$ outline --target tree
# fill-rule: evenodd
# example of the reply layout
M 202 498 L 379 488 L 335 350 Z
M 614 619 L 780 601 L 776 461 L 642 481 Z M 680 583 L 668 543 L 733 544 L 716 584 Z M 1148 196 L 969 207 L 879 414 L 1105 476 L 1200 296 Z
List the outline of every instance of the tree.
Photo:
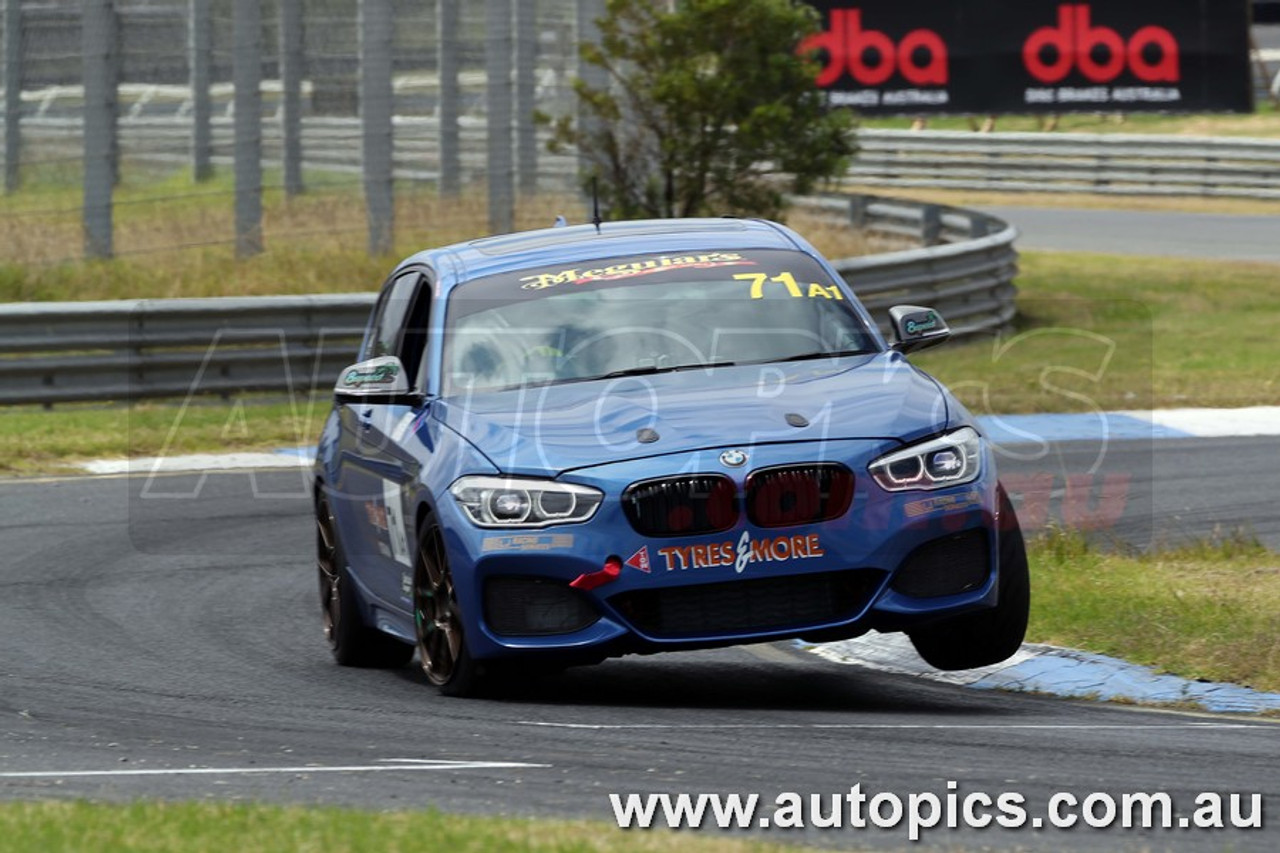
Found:
M 850 113 L 826 110 L 824 95 L 816 88 L 817 62 L 796 52 L 801 40 L 819 28 L 816 10 L 796 0 L 682 0 L 672 12 L 667 0 L 607 0 L 607 16 L 600 21 L 601 43 L 581 45 L 583 59 L 605 70 L 610 85 L 595 90 L 580 80 L 574 84 L 587 119 L 580 127 L 568 116 L 555 122 L 554 150 L 575 145 L 588 161 L 587 183 L 598 177 L 601 203 L 616 217 L 733 214 L 777 216 L 784 206 L 784 192 L 805 193 L 819 181 L 842 173 L 855 150 Z

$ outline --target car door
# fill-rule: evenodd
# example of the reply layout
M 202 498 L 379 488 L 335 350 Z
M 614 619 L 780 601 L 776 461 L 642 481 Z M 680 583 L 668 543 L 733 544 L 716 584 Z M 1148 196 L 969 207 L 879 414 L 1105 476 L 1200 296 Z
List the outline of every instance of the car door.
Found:
M 421 463 L 402 443 L 422 411 L 423 367 L 432 289 L 428 270 L 414 269 L 400 272 L 385 286 L 376 307 L 360 353 L 360 361 L 394 354 L 402 360 L 413 395 L 392 401 L 339 402 L 340 431 L 338 485 L 348 504 L 349 530 L 344 530 L 345 542 L 352 542 L 359 581 L 377 600 L 374 605 L 409 611 L 413 555 L 412 519 L 406 519 L 404 509 L 405 488 L 416 476 Z

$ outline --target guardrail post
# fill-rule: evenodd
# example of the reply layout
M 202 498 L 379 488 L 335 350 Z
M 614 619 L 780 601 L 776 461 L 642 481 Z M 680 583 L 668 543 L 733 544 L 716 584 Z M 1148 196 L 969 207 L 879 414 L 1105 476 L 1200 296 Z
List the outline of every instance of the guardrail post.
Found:
M 21 0 L 4 0 L 4 68 L 5 86 L 4 131 L 4 186 L 6 194 L 18 190 L 20 180 L 21 132 L 21 93 L 23 80 L 22 61 L 22 19 Z
M 459 132 L 459 107 L 460 97 L 458 77 L 459 51 L 459 0 L 437 0 L 437 48 L 439 87 L 439 101 L 437 112 L 439 171 L 438 189 L 441 196 L 450 197 L 457 196 L 461 189 L 461 174 Z
M 869 197 L 862 195 L 854 195 L 849 198 L 849 212 L 850 222 L 853 227 L 857 229 L 866 229 L 868 214 Z
M 921 210 L 921 243 L 925 246 L 934 246 L 940 244 L 942 227 L 940 206 L 935 205 L 925 205 Z
M 115 116 L 117 92 L 116 34 L 114 0 L 84 0 L 82 23 L 84 113 L 83 126 L 83 201 L 84 251 L 86 257 L 93 259 L 111 258 L 113 252 L 113 232 L 112 203 L 115 178 L 114 150 Z
M 391 52 L 393 27 L 390 0 L 360 0 L 360 106 L 363 172 L 368 221 L 368 250 L 371 255 L 388 254 L 392 249 L 394 212 L 392 174 L 393 141 Z
M 522 194 L 531 195 L 537 192 L 537 130 L 534 120 L 536 105 L 536 64 L 538 48 L 537 13 L 536 3 L 525 0 L 516 0 L 515 5 L 516 124 L 517 146 L 517 168 L 519 189 Z
M 234 149 L 235 173 L 235 244 L 237 257 L 244 258 L 260 253 L 263 249 L 262 215 L 261 120 L 261 4 L 256 0 L 235 0 L 233 10 Z
M 303 190 L 301 128 L 301 88 L 303 72 L 303 43 L 302 0 L 278 0 L 280 38 L 281 119 L 284 189 L 287 196 L 299 195 Z
M 604 16 L 604 0 L 577 0 L 576 8 L 577 28 L 577 38 L 580 47 L 583 43 L 600 44 L 600 31 L 597 21 Z M 579 53 L 577 68 L 578 76 L 591 90 L 602 90 L 608 87 L 608 76 L 605 70 L 584 60 Z M 579 100 L 576 118 L 579 132 L 589 136 L 598 131 L 598 120 L 594 118 L 589 110 Z M 590 166 L 584 153 L 579 150 L 578 157 L 579 174 L 585 173 Z
M 144 364 L 147 324 L 146 312 L 142 309 L 140 304 L 135 303 L 136 307 L 130 312 L 124 325 L 127 329 L 128 347 L 117 352 L 132 361 L 133 367 L 127 372 L 126 379 L 129 400 L 142 396 L 141 389 L 147 388 L 147 375 Z
M 512 52 L 513 0 L 486 0 L 486 64 L 488 151 L 487 163 L 489 228 L 492 233 L 507 233 L 514 230 L 514 193 Z
M 191 91 L 192 119 L 191 154 L 193 179 L 198 182 L 208 180 L 213 175 L 212 156 L 212 131 L 211 127 L 212 107 L 210 92 L 212 45 L 211 0 L 189 0 L 188 43 L 189 83 Z

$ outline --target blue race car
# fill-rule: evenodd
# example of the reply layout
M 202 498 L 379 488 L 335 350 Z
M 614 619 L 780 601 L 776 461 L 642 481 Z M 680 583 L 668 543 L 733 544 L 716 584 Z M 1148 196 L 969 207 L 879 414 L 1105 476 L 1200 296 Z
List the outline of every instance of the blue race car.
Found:
M 612 656 L 796 638 L 823 642 L 878 631 L 906 631 L 927 663 L 945 670 L 1001 662 L 1019 648 L 1028 619 L 1029 585 L 1023 538 L 1008 498 L 998 482 L 991 448 L 964 407 L 938 382 L 909 363 L 906 353 L 945 340 L 951 332 L 936 311 L 911 305 L 890 310 L 895 341 L 886 343 L 862 305 L 826 260 L 794 232 L 774 222 L 694 218 L 563 227 L 490 238 L 415 254 L 395 268 L 377 301 L 356 364 L 341 373 L 315 465 L 318 569 L 325 635 L 339 664 L 402 667 L 417 653 L 426 679 L 449 695 L 467 695 L 519 671 L 597 662 Z

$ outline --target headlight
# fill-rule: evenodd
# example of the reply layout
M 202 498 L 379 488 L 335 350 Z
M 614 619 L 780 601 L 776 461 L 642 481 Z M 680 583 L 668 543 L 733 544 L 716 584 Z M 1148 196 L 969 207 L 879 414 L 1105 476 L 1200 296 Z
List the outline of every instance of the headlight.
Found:
M 557 524 L 587 521 L 595 512 L 603 500 L 603 493 L 590 487 L 544 480 L 507 479 L 487 476 L 468 476 L 459 479 L 450 488 L 450 492 L 474 524 L 487 528 L 534 528 Z
M 869 466 L 869 472 L 880 486 L 889 491 L 925 490 L 942 488 L 971 482 L 979 476 L 981 467 L 981 439 L 977 432 L 968 426 L 948 434 L 889 454 L 879 458 Z

